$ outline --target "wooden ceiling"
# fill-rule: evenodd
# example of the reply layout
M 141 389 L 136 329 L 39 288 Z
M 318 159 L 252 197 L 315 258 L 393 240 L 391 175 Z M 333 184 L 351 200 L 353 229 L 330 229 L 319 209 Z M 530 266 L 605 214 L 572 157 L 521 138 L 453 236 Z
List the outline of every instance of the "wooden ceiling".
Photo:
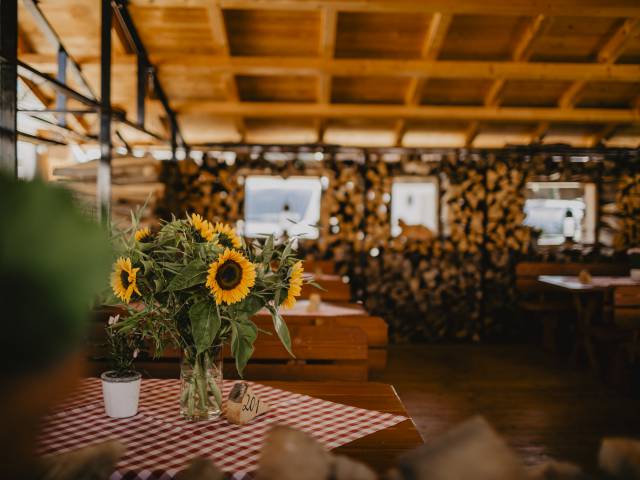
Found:
M 458 147 L 463 146 L 490 147 L 535 142 L 636 147 L 640 145 L 640 2 L 636 0 L 455 0 L 129 0 L 130 11 L 188 142 L 325 143 L 367 146 Z M 99 0 L 40 0 L 40 7 L 95 90 L 99 92 Z M 117 28 L 113 33 L 113 103 L 135 117 L 136 57 Z M 23 7 L 20 11 L 20 60 L 55 75 L 56 55 Z M 157 100 L 147 100 L 147 127 L 166 136 L 167 122 Z M 95 132 L 98 123 L 89 116 L 71 126 Z M 150 140 L 128 132 L 130 142 L 142 142 Z M 51 100 L 52 94 L 41 86 L 40 93 Z

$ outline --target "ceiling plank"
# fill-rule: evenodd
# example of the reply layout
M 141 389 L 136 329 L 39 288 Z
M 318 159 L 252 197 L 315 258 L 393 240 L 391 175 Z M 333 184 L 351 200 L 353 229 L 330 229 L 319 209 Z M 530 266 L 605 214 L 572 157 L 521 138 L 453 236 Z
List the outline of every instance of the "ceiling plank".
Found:
M 326 59 L 303 57 L 272 57 L 264 56 L 254 57 L 248 56 L 230 57 L 211 55 L 169 55 L 150 55 L 154 65 L 171 73 L 192 72 L 194 68 L 205 69 L 210 73 L 225 73 L 251 75 L 317 75 L 323 72 L 333 75 L 346 76 L 387 76 L 410 77 L 532 80 L 564 80 L 615 81 L 636 83 L 640 77 L 640 64 L 614 64 L 493 61 L 427 60 L 349 59 Z M 47 73 L 57 66 L 55 55 L 31 54 L 21 54 L 20 60 Z M 135 65 L 135 56 L 114 56 L 113 65 Z M 86 57 L 79 60 L 82 66 L 99 65 L 98 57 Z
M 208 11 L 210 27 L 214 42 L 220 49 L 224 57 L 230 58 L 231 53 L 229 43 L 228 32 L 226 26 L 222 9 L 218 3 L 209 6 Z M 234 73 L 228 72 L 223 74 L 223 79 L 226 89 L 228 98 L 233 101 L 240 101 L 240 97 L 237 82 Z M 241 143 L 246 137 L 246 122 L 242 116 L 235 116 L 234 121 L 235 127 L 239 137 Z
M 424 13 L 441 12 L 451 14 L 508 15 L 517 15 L 530 16 L 540 14 L 555 16 L 634 17 L 640 15 L 640 6 L 636 0 L 555 0 L 551 2 L 536 2 L 529 0 L 458 0 L 454 2 L 449 0 L 218 0 L 223 9 L 266 9 L 315 11 L 324 7 L 331 7 L 341 11 L 419 12 Z M 212 0 L 130 0 L 130 4 L 142 6 L 187 7 L 209 6 Z
M 172 106 L 180 113 L 208 113 L 221 116 L 248 115 L 259 117 L 326 117 L 347 118 L 351 117 L 372 118 L 405 118 L 524 122 L 539 121 L 588 123 L 640 123 L 640 112 L 630 109 L 583 108 L 579 109 L 516 107 L 436 106 L 384 105 L 360 104 L 331 104 L 276 102 L 224 102 L 187 100 L 172 102 Z

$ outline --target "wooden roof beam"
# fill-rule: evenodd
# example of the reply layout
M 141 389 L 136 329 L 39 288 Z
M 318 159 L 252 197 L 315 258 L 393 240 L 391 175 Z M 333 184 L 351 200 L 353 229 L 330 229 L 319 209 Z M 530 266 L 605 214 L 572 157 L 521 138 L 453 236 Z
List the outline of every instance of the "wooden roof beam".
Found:
M 614 63 L 621 55 L 631 39 L 637 34 L 640 27 L 640 18 L 629 18 L 624 20 L 621 24 L 611 35 L 605 42 L 598 52 L 597 59 L 598 63 Z
M 512 53 L 512 60 L 515 62 L 523 62 L 528 60 L 532 53 L 535 43 L 548 29 L 551 24 L 551 18 L 540 14 L 532 18 L 524 28 L 520 36 Z M 488 106 L 498 106 L 501 101 L 501 97 L 506 83 L 505 79 L 496 79 L 488 90 L 483 103 Z
M 157 68 L 170 72 L 191 71 L 195 68 L 204 69 L 209 73 L 224 73 L 250 75 L 318 75 L 324 72 L 331 75 L 344 76 L 389 76 L 402 77 L 491 79 L 520 80 L 560 80 L 571 81 L 588 79 L 590 81 L 615 81 L 636 83 L 640 77 L 640 64 L 557 63 L 541 62 L 431 60 L 351 59 L 329 59 L 302 57 L 229 57 L 217 55 L 170 55 L 152 55 L 151 59 Z M 25 54 L 20 56 L 20 60 L 44 72 L 56 71 L 56 55 Z M 114 56 L 113 65 L 127 64 L 135 66 L 136 56 L 126 56 Z M 80 65 L 99 65 L 99 57 L 85 57 Z
M 599 145 L 603 142 L 610 139 L 614 135 L 619 125 L 613 123 L 606 125 L 599 131 L 592 136 L 589 141 L 589 148 L 595 147 Z
M 545 121 L 538 124 L 536 128 L 532 133 L 530 141 L 532 143 L 541 143 L 544 137 L 547 133 L 550 128 L 550 123 Z
M 276 117 L 283 118 L 287 117 L 350 118 L 354 117 L 387 119 L 392 118 L 438 119 L 461 120 L 533 122 L 538 121 L 583 123 L 619 123 L 623 124 L 640 123 L 640 112 L 630 109 L 612 109 L 596 108 L 566 109 L 555 107 L 516 107 L 436 106 L 383 105 L 361 104 L 327 104 L 287 102 L 234 102 L 194 101 L 174 101 L 172 104 L 179 113 L 207 113 L 220 116 L 234 116 Z
M 222 9 L 217 2 L 213 5 L 209 5 L 208 10 L 209 21 L 213 40 L 220 49 L 224 57 L 229 58 L 231 54 L 227 30 Z M 225 84 L 228 98 L 232 101 L 240 101 L 240 96 L 236 79 L 234 73 L 225 73 L 223 76 L 223 81 Z M 246 124 L 242 116 L 236 116 L 234 120 L 235 127 L 239 137 L 240 142 L 244 141 L 246 134 Z
M 620 26 L 612 32 L 610 36 L 605 40 L 596 57 L 598 62 L 603 65 L 612 65 L 622 53 L 628 42 L 635 33 L 637 28 L 639 28 L 640 23 L 638 18 L 625 19 Z M 557 104 L 562 108 L 569 108 L 574 106 L 578 103 L 586 85 L 586 80 L 578 80 L 571 84 L 560 98 Z
M 465 147 L 471 147 L 475 139 L 479 133 L 480 125 L 480 121 L 472 121 L 469 125 L 465 132 Z
M 436 60 L 439 54 L 449 29 L 452 19 L 452 15 L 443 14 L 438 11 L 432 15 L 422 46 L 421 53 L 422 58 L 426 60 Z M 426 79 L 425 77 L 413 76 L 410 80 L 405 95 L 405 104 L 410 105 L 416 105 L 420 104 Z M 404 120 L 400 119 L 396 126 L 396 136 L 395 144 L 400 146 L 406 131 L 406 126 Z
M 440 12 L 451 14 L 503 15 L 530 16 L 542 14 L 552 16 L 636 17 L 640 15 L 640 6 L 636 0 L 555 0 L 551 2 L 534 2 L 527 0 L 515 0 L 507 2 L 503 0 L 458 0 L 454 2 L 448 0 L 285 0 L 217 0 L 223 9 L 267 9 L 316 11 L 324 7 L 331 7 L 341 11 L 428 13 Z M 207 6 L 211 4 L 211 0 L 129 0 L 130 4 L 136 6 L 159 6 L 164 7 Z
M 320 19 L 320 33 L 319 54 L 322 59 L 330 59 L 334 57 L 337 26 L 337 18 L 338 14 L 336 10 L 329 7 L 322 8 Z M 323 71 L 318 75 L 318 102 L 322 104 L 327 104 L 331 103 L 331 92 L 332 78 L 330 73 Z M 316 120 L 317 128 L 317 139 L 318 143 L 322 143 L 326 128 L 325 119 L 320 118 Z

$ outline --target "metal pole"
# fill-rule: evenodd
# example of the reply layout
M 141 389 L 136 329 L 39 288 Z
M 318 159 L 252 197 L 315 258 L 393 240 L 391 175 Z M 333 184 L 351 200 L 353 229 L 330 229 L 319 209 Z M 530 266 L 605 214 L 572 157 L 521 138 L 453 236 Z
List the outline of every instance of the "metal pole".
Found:
M 58 69 L 57 74 L 57 79 L 61 84 L 66 84 L 67 61 L 68 57 L 66 52 L 63 48 L 59 48 L 57 58 Z M 56 108 L 60 110 L 65 110 L 67 103 L 66 95 L 58 91 L 56 94 Z M 65 113 L 60 113 L 58 120 L 58 125 L 65 127 L 67 125 Z
M 0 126 L 0 170 L 13 177 L 17 176 L 17 136 L 16 115 L 17 93 L 17 34 L 18 30 L 17 13 L 17 0 L 0 0 Z
M 110 225 L 111 181 L 111 156 L 112 152 L 111 135 L 111 35 L 112 13 L 110 0 L 101 0 L 101 95 L 100 128 L 99 138 L 101 155 L 98 167 L 97 178 L 97 210 L 99 221 L 108 226 Z
M 147 68 L 147 64 L 144 58 L 140 55 L 138 55 L 137 60 L 137 125 L 144 129 L 145 124 L 145 102 L 147 82 L 147 77 L 148 73 Z

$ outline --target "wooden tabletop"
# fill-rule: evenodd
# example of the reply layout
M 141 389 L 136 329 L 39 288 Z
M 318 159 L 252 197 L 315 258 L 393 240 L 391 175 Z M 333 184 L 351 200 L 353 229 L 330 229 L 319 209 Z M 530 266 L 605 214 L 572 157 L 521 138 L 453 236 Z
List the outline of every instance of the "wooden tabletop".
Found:
M 297 301 L 293 307 L 289 309 L 281 309 L 280 312 L 285 319 L 288 317 L 326 317 L 349 316 L 353 315 L 358 316 L 368 315 L 366 311 L 362 305 L 355 303 L 338 304 L 330 302 L 320 302 L 318 310 L 314 311 L 308 311 L 310 301 L 302 299 Z M 259 317 L 270 317 L 270 313 L 264 308 L 255 315 Z
M 640 285 L 640 282 L 634 281 L 628 276 L 593 276 L 589 283 L 582 283 L 577 276 L 566 276 L 542 275 L 537 278 L 540 282 L 544 283 L 576 292 L 606 290 L 618 286 Z
M 304 394 L 330 401 L 362 408 L 406 416 L 408 420 L 354 441 L 333 450 L 334 454 L 345 455 L 367 464 L 377 472 L 382 473 L 395 465 L 395 460 L 397 456 L 420 446 L 423 441 L 412 420 L 398 396 L 392 385 L 370 382 L 294 382 L 266 381 L 261 383 L 292 392 Z

